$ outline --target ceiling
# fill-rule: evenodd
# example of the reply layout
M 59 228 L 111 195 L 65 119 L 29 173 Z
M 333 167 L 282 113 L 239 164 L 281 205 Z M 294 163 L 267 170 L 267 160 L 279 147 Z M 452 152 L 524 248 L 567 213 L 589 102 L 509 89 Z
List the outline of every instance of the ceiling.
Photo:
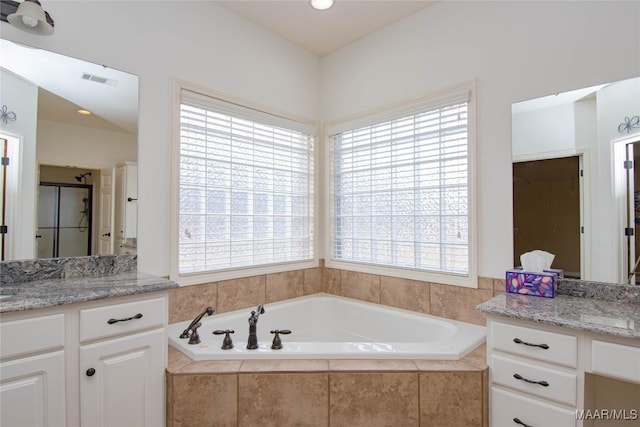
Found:
M 0 38 L 0 66 L 39 87 L 38 117 L 45 119 L 78 125 L 128 133 L 137 133 L 138 104 L 138 80 L 136 76 L 107 67 L 68 57 L 44 50 L 30 47 L 6 40 Z M 94 113 L 89 116 L 81 115 L 76 112 L 78 108 L 86 109 Z M 106 79 L 108 83 L 98 83 L 102 79 Z
M 361 38 L 436 3 L 435 0 L 335 0 L 335 4 L 328 10 L 318 11 L 312 8 L 308 0 L 214 0 L 215 3 L 244 18 L 320 56 L 324 56 Z
M 113 69 L 0 39 L 1 66 L 39 86 L 39 103 L 38 114 L 40 118 L 72 124 L 130 133 L 137 133 L 137 77 Z M 218 5 L 319 56 L 328 54 L 433 4 L 438 0 L 335 0 L 334 6 L 325 11 L 317 11 L 311 7 L 308 0 L 210 0 Z M 85 73 L 114 80 L 115 84 L 100 84 L 80 77 Z M 93 116 L 81 116 L 76 111 L 79 107 L 93 112 Z

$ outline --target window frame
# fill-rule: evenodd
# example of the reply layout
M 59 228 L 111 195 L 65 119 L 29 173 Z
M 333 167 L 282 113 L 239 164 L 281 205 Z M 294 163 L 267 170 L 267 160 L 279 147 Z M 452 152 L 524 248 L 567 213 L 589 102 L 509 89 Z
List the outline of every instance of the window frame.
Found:
M 319 227 L 318 210 L 319 202 L 318 179 L 319 161 L 318 126 L 315 122 L 242 99 L 230 96 L 202 86 L 177 79 L 172 79 L 172 95 L 171 132 L 172 137 L 171 172 L 170 269 L 169 278 L 180 285 L 193 285 L 248 277 L 260 275 L 318 267 L 319 263 Z M 298 122 L 313 128 L 312 136 L 315 141 L 313 149 L 313 208 L 310 219 L 313 223 L 313 258 L 309 260 L 283 262 L 253 266 L 246 266 L 215 271 L 180 273 L 179 268 L 179 230 L 180 206 L 179 202 L 180 190 L 180 125 L 182 94 L 183 89 L 256 111 L 260 113 L 267 114 Z
M 324 184 L 330 186 L 325 193 L 329 200 L 325 200 L 324 219 L 324 232 L 325 263 L 326 267 L 401 278 L 453 285 L 472 288 L 477 288 L 477 188 L 476 159 L 478 142 L 477 137 L 477 121 L 476 80 L 471 80 L 435 91 L 422 96 L 390 105 L 325 124 L 323 131 L 324 148 L 323 152 L 324 172 Z M 468 91 L 467 153 L 468 163 L 468 195 L 469 199 L 468 214 L 468 274 L 445 273 L 414 268 L 407 268 L 367 263 L 360 263 L 333 259 L 331 248 L 335 224 L 333 215 L 335 195 L 333 189 L 333 176 L 331 153 L 331 135 L 343 131 L 369 125 L 377 121 L 389 120 L 400 117 L 408 111 L 415 111 L 415 107 L 423 104 L 425 109 L 462 91 Z

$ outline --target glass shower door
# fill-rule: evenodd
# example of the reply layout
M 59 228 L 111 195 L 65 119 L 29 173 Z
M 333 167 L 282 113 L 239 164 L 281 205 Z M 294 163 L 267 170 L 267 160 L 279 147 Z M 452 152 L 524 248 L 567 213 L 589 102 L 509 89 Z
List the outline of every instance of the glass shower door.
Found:
M 40 188 L 38 206 L 38 257 L 46 258 L 51 257 L 70 257 L 91 255 L 91 223 L 92 187 L 85 185 L 62 184 L 52 183 L 41 183 Z

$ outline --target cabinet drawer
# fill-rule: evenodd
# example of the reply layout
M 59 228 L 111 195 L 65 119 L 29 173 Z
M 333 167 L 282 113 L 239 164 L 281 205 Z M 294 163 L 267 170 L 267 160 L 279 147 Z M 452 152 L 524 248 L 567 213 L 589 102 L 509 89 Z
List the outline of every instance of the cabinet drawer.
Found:
M 129 333 L 155 327 L 164 327 L 166 318 L 165 313 L 167 309 L 164 296 L 159 298 L 105 306 L 97 308 L 86 309 L 80 310 L 80 342 Z
M 640 383 L 640 348 L 595 340 L 592 340 L 592 364 L 591 368 L 593 373 L 599 373 L 616 377 Z
M 2 344 L 0 347 L 0 357 L 3 358 L 18 356 L 38 351 L 44 351 L 63 348 L 65 337 L 65 327 L 64 314 L 51 315 L 5 322 L 0 323 L 0 336 L 2 339 Z
M 572 367 L 577 367 L 577 338 L 574 336 L 514 325 L 493 321 L 491 327 L 492 342 L 490 344 L 495 349 L 544 361 Z
M 577 422 L 575 410 L 570 410 L 541 401 L 524 397 L 492 386 L 491 395 L 491 427 L 518 427 L 524 425 L 535 427 L 575 427 Z
M 497 355 L 493 355 L 491 359 L 492 382 L 519 390 L 529 394 L 552 400 L 570 405 L 575 406 L 577 394 L 577 375 L 510 359 Z

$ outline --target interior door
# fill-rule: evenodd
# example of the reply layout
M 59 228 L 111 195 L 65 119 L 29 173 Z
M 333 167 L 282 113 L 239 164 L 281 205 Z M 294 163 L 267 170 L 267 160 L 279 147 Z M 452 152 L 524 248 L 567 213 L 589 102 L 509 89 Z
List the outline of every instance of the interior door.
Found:
M 114 182 L 114 177 L 113 168 L 106 168 L 101 170 L 100 187 L 99 225 L 99 254 L 110 254 L 114 253 L 114 234 L 113 230 L 114 208 L 113 200 Z

